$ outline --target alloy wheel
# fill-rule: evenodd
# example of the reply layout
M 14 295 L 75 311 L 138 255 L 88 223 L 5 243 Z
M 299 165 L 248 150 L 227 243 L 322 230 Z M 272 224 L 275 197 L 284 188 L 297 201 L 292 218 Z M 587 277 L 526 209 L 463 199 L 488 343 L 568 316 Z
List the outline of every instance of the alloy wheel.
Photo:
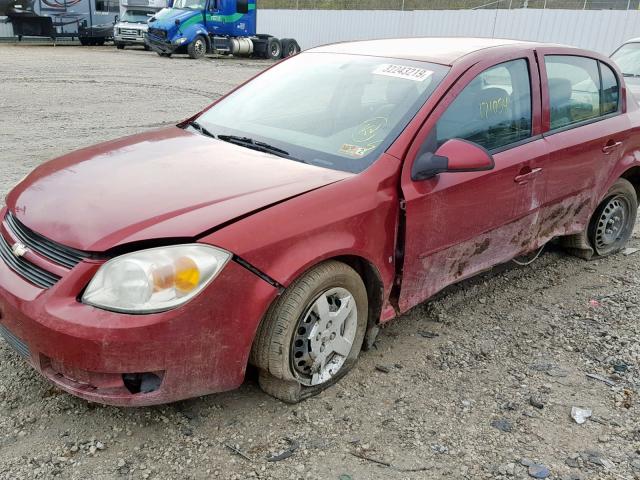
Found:
M 357 307 L 352 294 L 344 288 L 339 287 L 327 290 L 315 299 L 299 320 L 292 341 L 292 366 L 294 374 L 302 384 L 310 386 L 318 385 L 328 381 L 340 371 L 351 351 L 356 334 L 357 326 Z

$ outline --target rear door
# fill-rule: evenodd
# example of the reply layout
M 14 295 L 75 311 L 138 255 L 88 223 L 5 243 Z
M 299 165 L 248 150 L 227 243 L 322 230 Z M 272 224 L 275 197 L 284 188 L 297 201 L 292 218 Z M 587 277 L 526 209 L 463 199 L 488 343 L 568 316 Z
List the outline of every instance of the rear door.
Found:
M 540 94 L 537 66 L 533 52 L 524 53 L 518 58 L 504 58 L 475 65 L 460 78 L 453 89 L 460 93 L 446 96 L 431 114 L 409 150 L 403 167 L 402 190 L 406 205 L 405 248 L 399 306 L 403 311 L 424 300 L 446 286 L 529 250 L 535 239 L 538 200 L 535 195 L 540 163 L 546 156 L 545 144 L 541 137 Z M 434 152 L 447 139 L 458 138 L 474 142 L 489 150 L 495 161 L 494 170 L 480 172 L 444 173 L 423 181 L 411 181 L 410 169 L 416 157 L 425 152 Z
M 565 51 L 554 49 L 543 49 L 538 51 L 542 84 L 544 141 L 550 155 L 542 164 L 544 181 L 540 186 L 544 202 L 541 212 L 538 244 L 542 245 L 553 237 L 580 232 L 585 228 L 615 165 L 619 162 L 628 138 L 629 121 L 627 115 L 622 115 L 623 105 L 620 93 L 620 80 L 615 70 L 603 61 L 583 55 L 568 55 Z

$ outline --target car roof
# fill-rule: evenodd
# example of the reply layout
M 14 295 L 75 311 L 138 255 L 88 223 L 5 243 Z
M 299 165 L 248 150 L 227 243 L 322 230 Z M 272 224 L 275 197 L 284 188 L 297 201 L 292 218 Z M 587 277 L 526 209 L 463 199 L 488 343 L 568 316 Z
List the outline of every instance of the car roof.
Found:
M 486 49 L 508 46 L 526 48 L 550 45 L 541 43 L 516 40 L 487 38 L 449 37 L 425 37 L 421 38 L 404 38 L 369 40 L 338 43 L 326 45 L 310 49 L 309 52 L 338 53 L 387 57 L 410 60 L 425 61 L 446 65 L 451 65 L 462 57 Z

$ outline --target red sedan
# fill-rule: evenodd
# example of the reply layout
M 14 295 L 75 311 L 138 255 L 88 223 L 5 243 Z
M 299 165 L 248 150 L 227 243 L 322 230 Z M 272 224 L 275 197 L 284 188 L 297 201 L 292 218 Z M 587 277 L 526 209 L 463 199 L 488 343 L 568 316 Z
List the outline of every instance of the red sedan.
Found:
M 345 375 L 354 364 L 364 344 L 372 344 L 379 327 L 452 283 L 536 249 L 557 236 L 570 251 L 588 259 L 615 253 L 626 244 L 634 228 L 640 184 L 640 112 L 616 66 L 607 57 L 575 48 L 491 39 L 406 39 L 345 43 L 316 48 L 275 65 L 182 124 L 82 149 L 39 166 L 10 192 L 0 218 L 0 333 L 33 367 L 62 389 L 89 400 L 113 405 L 150 405 L 239 387 L 249 363 L 258 369 L 261 388 L 284 401 L 295 402 L 319 392 Z

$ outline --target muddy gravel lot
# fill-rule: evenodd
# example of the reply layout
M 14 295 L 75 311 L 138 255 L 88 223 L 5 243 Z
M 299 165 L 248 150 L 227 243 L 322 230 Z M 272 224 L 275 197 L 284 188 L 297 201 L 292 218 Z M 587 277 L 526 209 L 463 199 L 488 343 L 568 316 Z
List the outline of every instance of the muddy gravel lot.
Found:
M 4 342 L 0 342 L 0 479 L 24 478 L 295 479 L 493 479 L 530 478 L 581 479 L 640 479 L 640 433 L 638 388 L 640 384 L 640 252 L 587 263 L 550 246 L 536 262 L 526 268 L 510 264 L 452 288 L 393 322 L 381 334 L 374 349 L 363 353 L 354 371 L 324 394 L 291 407 L 262 394 L 251 371 L 242 389 L 160 407 L 136 409 L 106 407 L 81 401 L 57 390 L 28 367 Z M 209 58 L 199 61 L 176 57 L 168 60 L 141 50 L 117 51 L 111 47 L 0 45 L 0 194 L 4 193 L 33 167 L 50 158 L 96 142 L 177 122 L 270 64 L 262 61 Z M 593 410 L 591 418 L 579 425 L 571 417 L 572 406 Z M 267 461 L 267 457 L 288 452 L 293 454 L 280 461 Z M 640 249 L 640 234 L 637 229 L 630 245 Z

